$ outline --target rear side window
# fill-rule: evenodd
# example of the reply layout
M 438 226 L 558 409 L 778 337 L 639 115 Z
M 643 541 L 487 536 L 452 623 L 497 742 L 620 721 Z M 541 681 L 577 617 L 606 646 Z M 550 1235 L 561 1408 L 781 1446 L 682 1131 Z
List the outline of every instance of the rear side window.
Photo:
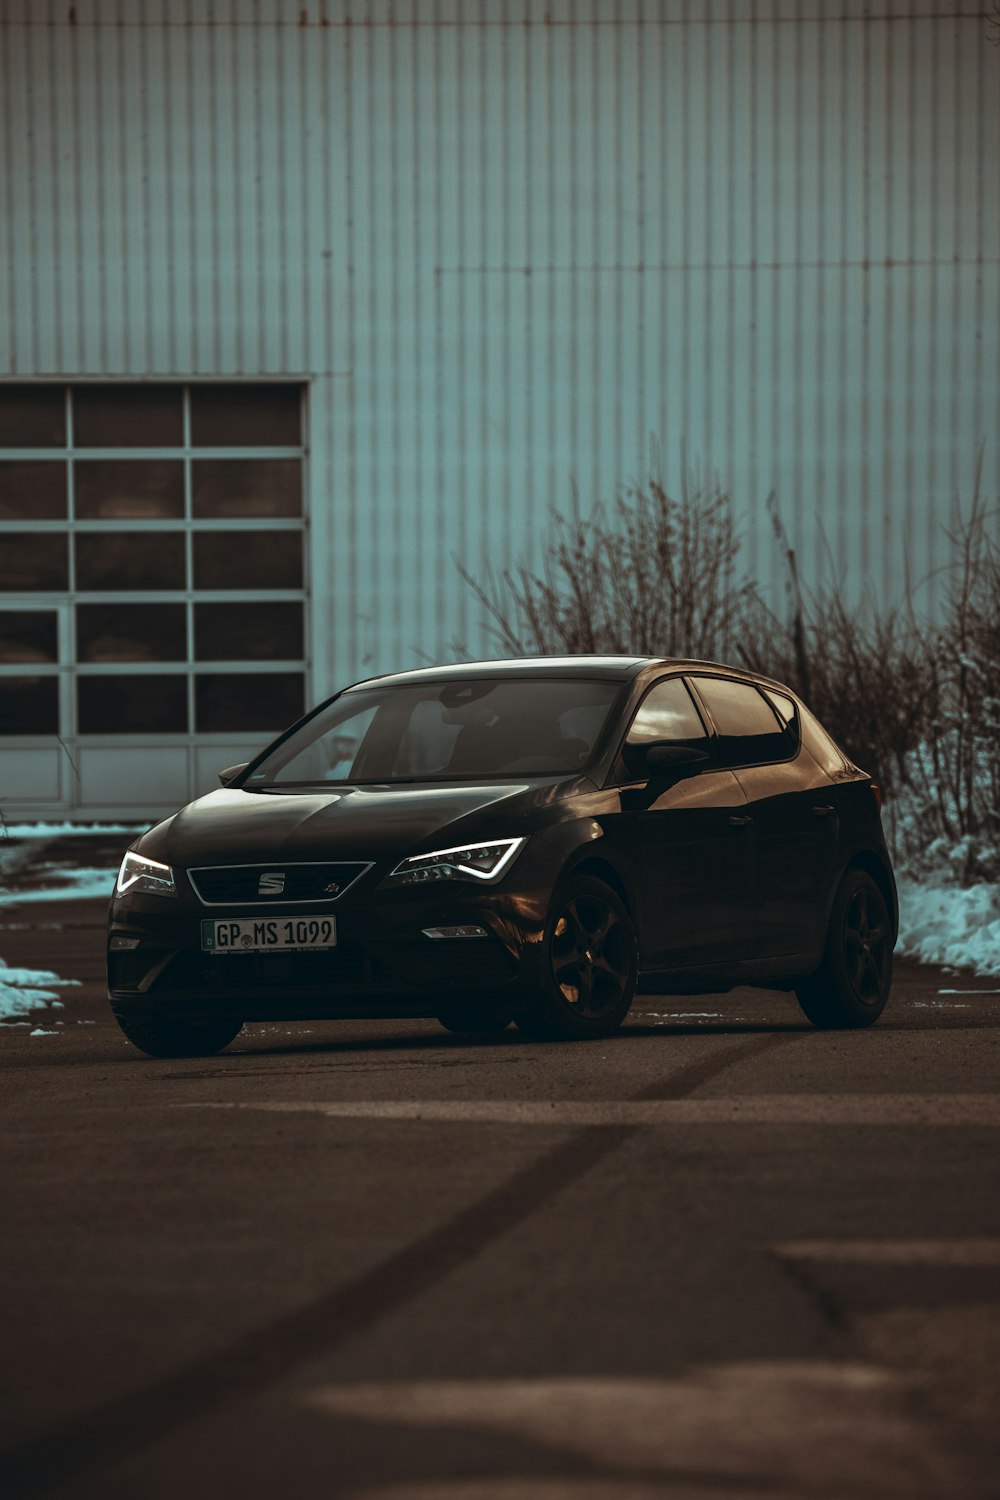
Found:
M 783 726 L 794 729 L 797 713 L 796 703 L 788 695 L 769 688 L 764 688 L 764 695 L 775 710 Z
M 655 685 L 642 701 L 633 719 L 616 768 L 616 779 L 620 781 L 643 777 L 647 774 L 643 754 L 651 743 L 666 742 L 709 751 L 709 743 L 705 727 L 690 694 L 681 678 L 672 678 Z
M 731 768 L 787 759 L 794 752 L 795 744 L 794 734 L 782 725 L 775 711 L 762 694 L 751 684 L 718 678 L 696 677 L 694 683 L 711 716 L 717 732 L 720 764 Z

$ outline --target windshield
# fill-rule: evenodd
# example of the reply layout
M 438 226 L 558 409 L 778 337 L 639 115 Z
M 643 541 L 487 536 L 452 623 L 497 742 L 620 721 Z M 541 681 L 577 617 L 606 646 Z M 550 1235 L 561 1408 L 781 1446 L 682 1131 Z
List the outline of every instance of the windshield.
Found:
M 579 770 L 589 761 L 620 683 L 543 679 L 495 679 L 352 689 L 344 693 L 261 760 L 243 784 L 248 788 L 341 783 L 379 783 L 474 779 L 569 774 Z

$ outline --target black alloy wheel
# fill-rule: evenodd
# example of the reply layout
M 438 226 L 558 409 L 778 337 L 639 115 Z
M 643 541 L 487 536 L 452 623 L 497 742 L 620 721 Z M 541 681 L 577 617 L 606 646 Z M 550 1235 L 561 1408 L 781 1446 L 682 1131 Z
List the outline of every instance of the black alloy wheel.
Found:
M 586 876 L 573 878 L 556 888 L 546 926 L 542 958 L 543 972 L 538 1003 L 532 1010 L 514 1017 L 519 1029 L 534 1039 L 581 1039 L 605 1037 L 619 1027 L 633 1002 L 637 978 L 637 947 L 635 931 L 628 911 L 616 893 L 599 880 Z
M 861 869 L 848 870 L 834 899 L 823 963 L 816 973 L 798 983 L 795 994 L 805 1015 L 815 1026 L 826 1029 L 858 1028 L 873 1025 L 884 1009 L 891 989 L 893 937 L 886 900 L 874 879 Z
M 216 1020 L 196 1022 L 164 1017 L 142 1018 L 128 1017 L 115 1012 L 117 1023 L 127 1039 L 142 1051 L 155 1058 L 172 1058 L 206 1056 L 219 1052 L 236 1037 L 242 1028 L 242 1021 Z

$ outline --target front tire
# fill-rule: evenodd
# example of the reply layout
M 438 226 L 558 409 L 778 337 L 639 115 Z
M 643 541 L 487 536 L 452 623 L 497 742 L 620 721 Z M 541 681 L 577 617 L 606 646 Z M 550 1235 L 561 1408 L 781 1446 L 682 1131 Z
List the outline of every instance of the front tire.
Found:
M 888 1001 L 891 986 L 893 938 L 889 913 L 884 897 L 874 879 L 864 871 L 855 869 L 846 872 L 833 902 L 823 963 L 815 973 L 799 981 L 794 991 L 802 1011 L 813 1025 L 822 1029 L 850 1029 L 871 1026 L 878 1020 Z
M 115 1013 L 115 1019 L 127 1039 L 147 1055 L 157 1058 L 176 1058 L 214 1055 L 229 1044 L 242 1029 L 242 1021 L 214 1020 L 198 1022 L 169 1018 L 131 1018 Z
M 638 956 L 635 929 L 626 906 L 612 889 L 596 878 L 581 876 L 560 883 L 553 894 L 543 938 L 541 959 L 542 971 L 537 1002 L 531 1010 L 514 1016 L 518 1028 L 532 1040 L 583 1040 L 603 1038 L 619 1028 L 631 1006 L 637 984 Z

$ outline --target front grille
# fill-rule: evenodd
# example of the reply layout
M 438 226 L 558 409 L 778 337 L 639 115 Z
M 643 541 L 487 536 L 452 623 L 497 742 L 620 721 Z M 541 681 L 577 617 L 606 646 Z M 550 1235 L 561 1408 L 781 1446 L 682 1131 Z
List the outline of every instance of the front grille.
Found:
M 190 869 L 188 876 L 199 899 L 206 905 L 286 905 L 310 902 L 327 904 L 339 898 L 372 864 L 361 862 L 283 864 L 279 860 L 271 864 L 235 865 Z

